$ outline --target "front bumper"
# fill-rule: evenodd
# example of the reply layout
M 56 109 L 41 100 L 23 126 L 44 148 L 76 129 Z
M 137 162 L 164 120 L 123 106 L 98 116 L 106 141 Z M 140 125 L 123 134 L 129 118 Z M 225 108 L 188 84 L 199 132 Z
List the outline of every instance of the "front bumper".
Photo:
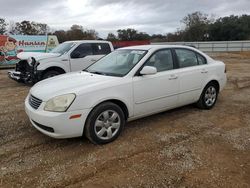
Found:
M 45 111 L 43 110 L 45 103 L 44 101 L 37 110 L 33 109 L 30 105 L 28 101 L 28 96 L 25 101 L 25 110 L 30 120 L 30 121 L 35 128 L 44 134 L 54 138 L 69 138 L 82 136 L 83 134 L 84 127 L 87 116 L 91 110 L 92 109 L 87 109 L 74 111 L 66 112 L 51 112 Z M 70 119 L 71 115 L 72 116 L 77 114 L 81 114 L 81 117 L 76 119 Z
M 8 74 L 9 78 L 10 78 L 18 82 L 31 83 L 35 83 L 41 80 L 42 72 L 42 71 L 38 70 L 40 71 L 36 71 L 36 74 L 28 73 L 29 72 L 23 73 L 19 71 L 8 71 Z
M 22 72 L 14 71 L 8 71 L 8 75 L 9 77 L 10 78 L 16 81 L 21 81 L 21 75 L 20 77 L 21 73 Z
M 27 61 L 23 60 L 20 60 L 16 65 L 16 66 L 15 70 L 9 71 L 8 72 L 8 77 L 12 79 L 19 82 L 30 83 L 35 83 L 41 80 L 42 76 L 43 70 L 37 70 L 37 66 L 40 64 L 37 62 L 32 65 L 29 65 Z

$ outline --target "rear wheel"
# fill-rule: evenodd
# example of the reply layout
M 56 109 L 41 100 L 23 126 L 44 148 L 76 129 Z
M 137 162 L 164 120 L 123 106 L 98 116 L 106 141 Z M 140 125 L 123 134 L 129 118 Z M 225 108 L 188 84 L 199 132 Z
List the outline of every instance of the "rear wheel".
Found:
M 106 102 L 99 105 L 93 109 L 88 118 L 86 122 L 85 129 L 85 135 L 92 143 L 97 144 L 105 144 L 111 142 L 117 138 L 120 134 L 124 126 L 125 122 L 125 117 L 123 112 L 119 106 L 113 103 L 109 102 Z
M 209 83 L 204 89 L 202 93 L 198 102 L 197 101 L 197 106 L 202 109 L 211 109 L 215 104 L 217 100 L 218 94 L 218 87 L 213 83 Z
M 49 78 L 56 76 L 60 74 L 61 74 L 61 73 L 55 70 L 50 70 L 46 72 L 45 72 L 43 76 L 42 77 L 43 80 Z

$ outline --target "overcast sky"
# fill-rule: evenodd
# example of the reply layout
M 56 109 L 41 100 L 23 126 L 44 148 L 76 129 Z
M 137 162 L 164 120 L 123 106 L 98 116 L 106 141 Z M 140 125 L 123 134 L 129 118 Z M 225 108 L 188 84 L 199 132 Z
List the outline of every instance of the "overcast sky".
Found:
M 250 0 L 0 0 L 0 16 L 10 21 L 18 21 L 27 20 L 46 23 L 53 29 L 68 29 L 73 24 L 77 24 L 81 25 L 85 28 L 94 29 L 98 32 L 101 37 L 106 37 L 108 32 L 114 32 L 118 29 L 125 28 L 134 28 L 140 31 L 146 32 L 150 34 L 155 34 L 159 33 L 164 34 L 170 32 L 176 31 L 176 29 L 182 27 L 180 21 L 186 14 L 198 11 L 211 15 L 212 13 L 216 17 L 232 15 L 250 14 Z

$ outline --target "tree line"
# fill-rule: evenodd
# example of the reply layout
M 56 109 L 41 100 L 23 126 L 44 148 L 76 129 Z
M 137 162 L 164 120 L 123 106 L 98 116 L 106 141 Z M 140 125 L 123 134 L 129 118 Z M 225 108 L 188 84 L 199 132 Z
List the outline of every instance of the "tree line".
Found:
M 182 19 L 181 22 L 184 23 L 184 29 L 176 31 L 177 32 L 167 34 L 167 40 L 170 41 L 220 41 L 241 40 L 250 40 L 250 15 L 233 15 L 219 18 L 214 20 L 213 16 L 209 16 L 206 14 L 199 12 L 195 12 L 190 14 L 189 14 Z
M 155 34 L 151 35 L 145 32 L 141 32 L 136 30 L 132 28 L 123 29 L 119 29 L 116 33 L 109 33 L 106 40 L 113 41 L 121 41 L 144 40 L 149 40 L 155 42 L 162 42 L 166 41 L 170 42 L 181 41 L 209 41 L 246 40 L 250 40 L 250 15 L 233 15 L 219 18 L 215 19 L 207 14 L 198 11 L 185 16 L 181 21 L 183 27 L 174 32 L 165 34 Z M 72 25 L 70 29 L 66 30 L 58 30 L 52 31 L 48 25 L 44 23 L 38 23 L 33 21 L 29 21 L 25 20 L 21 22 L 13 22 L 7 23 L 6 19 L 0 18 L 0 34 L 7 34 L 36 35 L 57 35 L 59 42 L 62 42 L 70 40 L 95 39 L 99 39 L 97 31 L 93 29 L 86 29 L 80 25 Z

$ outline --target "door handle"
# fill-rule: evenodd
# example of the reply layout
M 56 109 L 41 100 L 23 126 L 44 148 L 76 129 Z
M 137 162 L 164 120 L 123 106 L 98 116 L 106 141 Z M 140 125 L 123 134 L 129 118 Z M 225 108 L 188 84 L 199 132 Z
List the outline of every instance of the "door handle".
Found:
M 97 61 L 95 59 L 91 59 L 92 63 L 93 62 Z
M 178 76 L 176 75 L 170 75 L 169 80 L 173 80 L 178 78 Z
M 209 72 L 205 69 L 203 69 L 202 68 L 201 73 L 207 73 Z

